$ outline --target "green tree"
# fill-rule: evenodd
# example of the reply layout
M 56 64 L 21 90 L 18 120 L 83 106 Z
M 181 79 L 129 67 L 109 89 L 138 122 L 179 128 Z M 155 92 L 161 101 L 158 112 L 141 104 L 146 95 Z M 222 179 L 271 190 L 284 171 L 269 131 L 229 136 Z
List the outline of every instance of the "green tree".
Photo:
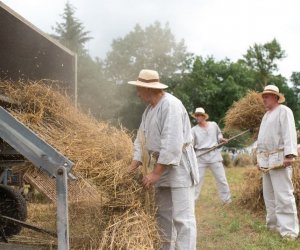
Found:
M 84 26 L 75 16 L 75 9 L 71 4 L 67 2 L 62 15 L 62 23 L 56 23 L 56 27 L 52 28 L 57 32 L 53 36 L 60 42 L 71 50 L 78 54 L 78 98 L 79 104 L 83 110 L 92 114 L 97 118 L 106 119 L 110 119 L 110 114 L 108 113 L 110 100 L 113 93 L 113 86 L 108 83 L 105 79 L 103 62 L 98 59 L 93 59 L 85 49 L 85 44 L 92 38 L 87 35 L 91 32 L 85 30 Z
M 228 59 L 217 61 L 212 57 L 204 59 L 201 57 L 197 57 L 193 65 L 192 72 L 186 76 L 182 83 L 176 86 L 174 92 L 183 102 L 188 111 L 192 113 L 196 107 L 203 107 L 209 114 L 212 120 L 219 122 L 222 126 L 222 119 L 226 112 L 233 102 L 237 100 L 244 95 L 247 90 L 255 85 L 254 72 L 247 67 L 241 62 L 233 63 Z
M 81 56 L 78 62 L 78 100 L 81 108 L 91 114 L 98 119 L 107 120 L 111 119 L 111 100 L 114 93 L 114 86 L 109 83 L 105 78 L 104 74 L 103 63 L 97 57 L 94 61 L 90 56 L 86 55 L 87 56 Z
M 87 52 L 84 48 L 85 43 L 92 39 L 93 38 L 88 36 L 90 32 L 89 31 L 85 31 L 85 27 L 83 25 L 75 16 L 75 7 L 73 7 L 68 1 L 65 6 L 63 14 L 61 15 L 63 20 L 59 23 L 57 22 L 55 27 L 52 29 L 57 33 L 52 36 L 55 38 L 64 45 L 71 50 L 79 54 L 84 54 Z
M 271 41 L 264 44 L 255 44 L 249 48 L 244 56 L 244 60 L 241 60 L 244 62 L 252 69 L 257 72 L 257 80 L 259 85 L 256 87 L 263 89 L 267 85 L 270 80 L 270 78 L 274 72 L 278 70 L 277 60 L 278 61 L 286 57 L 285 52 L 281 47 L 279 43 L 275 38 Z
M 295 110 L 294 111 L 296 123 L 297 128 L 300 129 L 300 72 L 293 72 L 291 76 L 290 81 L 291 81 L 293 85 L 292 90 L 294 94 L 294 96 L 297 102 L 297 109 Z
M 293 72 L 291 76 L 290 81 L 292 82 L 293 86 L 293 90 L 297 96 L 298 98 L 299 103 L 300 103 L 300 99 L 299 101 L 300 95 L 300 72 Z
M 244 59 L 240 60 L 240 62 L 244 63 L 251 69 L 255 72 L 255 79 L 258 84 L 253 89 L 260 91 L 268 84 L 274 84 L 279 87 L 280 91 L 285 95 L 286 99 L 285 104 L 292 109 L 294 113 L 297 126 L 300 126 L 298 121 L 300 117 L 300 108 L 298 96 L 299 92 L 299 84 L 300 74 L 294 72 L 291 77 L 291 80 L 294 85 L 293 88 L 289 88 L 287 79 L 280 75 L 275 73 L 278 71 L 278 67 L 277 62 L 282 59 L 286 57 L 285 52 L 277 40 L 273 39 L 272 41 L 264 44 L 256 44 L 248 49 L 246 54 L 244 55 Z
M 163 28 L 159 22 L 155 22 L 155 23 L 143 29 L 140 25 L 136 25 L 134 29 L 123 38 L 119 38 L 114 40 L 111 46 L 111 50 L 107 55 L 105 62 L 105 66 L 107 71 L 107 76 L 116 83 L 123 83 L 130 79 L 135 79 L 140 70 L 144 68 L 150 68 L 158 71 L 163 78 L 167 79 L 173 76 L 174 72 L 184 72 L 187 68 L 186 59 L 189 54 L 186 51 L 186 47 L 183 40 L 177 43 L 174 36 L 171 32 L 169 25 L 167 23 Z
M 170 85 L 177 84 L 172 79 L 177 75 L 188 70 L 189 64 L 189 58 L 191 58 L 191 54 L 187 53 L 183 40 L 177 42 L 167 23 L 163 28 L 158 21 L 147 27 L 143 28 L 137 24 L 134 29 L 122 38 L 115 39 L 112 44 L 111 50 L 107 55 L 105 62 L 105 67 L 106 77 L 113 84 L 117 84 L 117 89 L 114 101 L 114 118 L 118 120 L 129 129 L 133 129 L 137 128 L 141 118 L 141 114 L 145 107 L 135 95 L 135 88 L 127 85 L 127 81 L 136 79 L 141 69 L 153 69 L 158 71 L 162 82 Z

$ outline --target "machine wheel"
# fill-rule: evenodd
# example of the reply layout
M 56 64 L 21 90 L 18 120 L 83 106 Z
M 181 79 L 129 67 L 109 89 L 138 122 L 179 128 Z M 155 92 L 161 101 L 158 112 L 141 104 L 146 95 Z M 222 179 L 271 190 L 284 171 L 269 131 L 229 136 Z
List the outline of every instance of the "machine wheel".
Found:
M 26 202 L 22 195 L 18 192 L 16 192 L 11 188 L 7 186 L 1 185 L 0 186 L 0 214 L 9 217 L 23 221 L 25 221 L 27 217 L 27 211 Z M 12 236 L 17 234 L 21 231 L 22 227 L 21 226 L 17 224 L 0 218 L 0 226 L 3 230 L 6 237 Z

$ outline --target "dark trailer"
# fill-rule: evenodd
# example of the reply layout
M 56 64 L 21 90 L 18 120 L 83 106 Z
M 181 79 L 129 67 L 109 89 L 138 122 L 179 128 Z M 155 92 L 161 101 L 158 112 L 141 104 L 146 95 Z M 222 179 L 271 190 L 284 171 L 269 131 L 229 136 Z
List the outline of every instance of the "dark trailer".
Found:
M 57 81 L 60 89 L 63 89 L 70 96 L 74 99 L 75 105 L 77 102 L 77 63 L 76 54 L 69 50 L 54 39 L 36 27 L 0 1 L 0 79 L 9 79 L 13 80 L 24 79 L 35 80 L 48 79 Z
M 68 209 L 67 196 L 67 183 L 68 179 L 75 179 L 70 173 L 73 163 L 40 138 L 23 124 L 16 120 L 11 114 L 0 106 L 0 241 L 8 242 L 8 237 L 18 234 L 23 226 L 33 230 L 46 233 L 57 237 L 58 249 L 69 249 Z M 50 80 L 46 84 L 54 84 L 61 90 L 66 93 L 74 100 L 74 104 L 77 105 L 77 59 L 76 54 L 71 51 L 33 25 L 0 1 L 0 80 L 10 79 L 12 84 L 20 79 L 38 81 L 45 79 Z M 8 182 L 8 177 L 11 169 L 17 164 L 22 164 L 26 159 L 32 162 L 34 166 L 44 171 L 56 180 L 57 208 L 57 232 L 51 232 L 26 223 L 27 211 L 26 203 L 21 194 L 10 187 L 6 184 L 15 185 Z M 0 88 L 0 105 L 8 100 L 5 96 L 3 96 Z M 3 244 L 0 243 L 0 248 L 5 249 Z

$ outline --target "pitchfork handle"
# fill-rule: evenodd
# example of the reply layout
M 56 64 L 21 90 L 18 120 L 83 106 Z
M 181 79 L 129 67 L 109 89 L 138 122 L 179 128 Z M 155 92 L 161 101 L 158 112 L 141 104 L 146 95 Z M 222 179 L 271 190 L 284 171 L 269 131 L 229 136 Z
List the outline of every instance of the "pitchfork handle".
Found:
M 197 156 L 199 157 L 204 155 L 222 146 L 232 140 L 250 131 L 250 129 L 249 129 L 245 131 L 244 131 L 239 134 L 232 137 L 227 140 L 227 142 L 223 142 L 205 151 L 199 155 Z

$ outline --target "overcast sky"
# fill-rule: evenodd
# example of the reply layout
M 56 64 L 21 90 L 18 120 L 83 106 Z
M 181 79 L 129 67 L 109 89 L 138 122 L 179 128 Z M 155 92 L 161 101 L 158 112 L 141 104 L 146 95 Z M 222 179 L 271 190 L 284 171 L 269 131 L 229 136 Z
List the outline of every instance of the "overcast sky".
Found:
M 169 22 L 172 31 L 178 40 L 183 38 L 189 51 L 202 56 L 212 55 L 217 59 L 229 58 L 235 60 L 242 57 L 248 48 L 255 43 L 266 43 L 276 38 L 286 52 L 287 56 L 280 64 L 279 72 L 288 79 L 293 71 L 300 71 L 300 0 L 68 0 L 76 9 L 76 16 L 84 25 L 94 39 L 88 43 L 87 47 L 93 56 L 104 58 L 109 49 L 113 39 L 126 35 L 138 23 L 144 27 L 156 21 L 163 23 Z M 61 20 L 60 14 L 62 14 L 66 1 L 62 0 L 1 0 L 7 5 L 42 30 L 49 33 L 53 33 L 52 28 L 56 22 Z

